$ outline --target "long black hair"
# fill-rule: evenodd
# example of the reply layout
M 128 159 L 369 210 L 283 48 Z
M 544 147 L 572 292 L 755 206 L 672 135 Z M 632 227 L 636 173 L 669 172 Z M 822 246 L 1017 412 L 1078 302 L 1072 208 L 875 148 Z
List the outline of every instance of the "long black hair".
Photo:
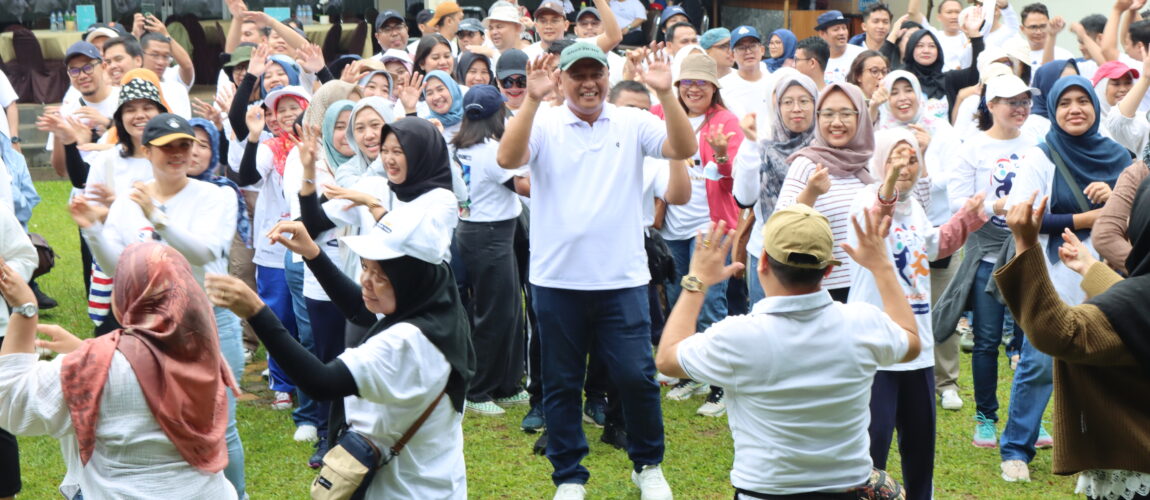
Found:
M 500 140 L 505 130 L 505 125 L 507 110 L 505 106 L 501 106 L 495 113 L 486 118 L 473 120 L 464 113 L 460 128 L 450 144 L 457 149 L 464 149 L 481 143 L 488 139 Z
M 450 50 L 451 46 L 449 41 L 444 37 L 437 33 L 433 33 L 423 36 L 420 40 L 416 49 L 413 64 L 413 71 L 425 72 L 422 67 L 424 62 L 429 56 L 434 47 L 441 44 L 445 46 Z

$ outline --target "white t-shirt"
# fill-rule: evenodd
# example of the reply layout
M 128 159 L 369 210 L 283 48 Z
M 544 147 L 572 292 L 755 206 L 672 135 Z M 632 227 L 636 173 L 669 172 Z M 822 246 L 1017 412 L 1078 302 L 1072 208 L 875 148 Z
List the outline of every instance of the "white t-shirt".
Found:
M 19 99 L 19 95 L 15 91 L 4 72 L 0 69 L 0 108 L 6 108 L 14 103 Z M 9 137 L 13 137 L 6 116 L 0 116 L 0 132 Z
M 187 119 L 193 118 L 192 114 L 188 89 L 183 83 L 177 80 L 161 80 L 160 85 L 163 98 L 168 104 L 170 113 L 176 114 Z
M 671 241 L 677 241 L 693 239 L 700 229 L 707 229 L 711 221 L 706 186 L 706 179 L 703 174 L 704 168 L 696 153 L 688 163 L 688 173 L 691 188 L 690 199 L 685 205 L 667 205 L 663 226 L 660 232 L 664 239 Z M 668 168 L 663 169 L 656 181 L 665 193 L 669 180 L 670 170 L 668 161 Z M 692 128 L 698 129 L 706 118 L 705 114 L 689 118 Z
M 862 47 L 848 44 L 842 56 L 830 58 L 825 69 L 824 78 L 826 84 L 845 82 L 851 65 L 856 57 L 866 50 Z
M 386 450 L 404 434 L 446 386 L 452 368 L 445 357 L 416 326 L 406 323 L 398 323 L 370 338 L 358 347 L 351 347 L 338 356 L 355 380 L 359 395 L 344 398 L 346 417 L 350 430 L 364 434 L 382 450 Z M 467 499 L 466 471 L 463 451 L 462 414 L 454 411 L 450 398 L 446 394 L 398 456 L 389 464 L 378 471 L 367 491 L 367 498 L 434 498 Z
M 1042 62 L 1044 53 L 1044 49 L 1030 50 L 1031 67 L 1036 70 L 1043 64 Z M 1054 51 L 1052 60 L 1074 59 L 1073 54 L 1061 47 L 1054 47 Z
M 118 258 L 129 245 L 141 242 L 157 241 L 177 249 L 188 260 L 195 278 L 202 286 L 205 273 L 228 274 L 228 255 L 236 228 L 237 199 L 232 189 L 189 178 L 187 185 L 178 193 L 155 208 L 167 216 L 166 229 L 159 229 L 146 217 L 139 205 L 123 193 L 112 204 L 104 224 L 94 224 L 82 232 L 102 270 L 109 275 L 114 274 Z
M 1111 138 L 1137 155 L 1141 156 L 1146 147 L 1150 133 L 1150 124 L 1144 114 L 1136 113 L 1134 117 L 1129 118 L 1123 115 L 1115 105 L 1105 116 L 1103 120 L 1103 125 L 1109 133 Z
M 892 258 L 898 283 L 902 288 L 914 314 L 918 334 L 921 339 L 932 339 L 930 262 L 939 257 L 939 231 L 928 218 L 919 200 L 910 198 L 896 203 L 892 213 L 890 230 L 884 242 L 888 253 Z M 861 266 L 853 266 L 848 303 L 867 303 L 877 307 L 884 307 L 873 273 Z M 913 360 L 882 368 L 887 371 L 911 371 L 934 366 L 933 341 L 923 341 L 919 355 Z M 860 191 L 852 206 L 852 213 L 861 220 L 865 212 L 875 205 L 877 183 Z M 857 249 L 858 237 L 852 226 L 848 232 L 848 242 Z
M 664 161 L 644 157 L 643 172 L 644 195 L 643 200 L 643 228 L 649 228 L 654 224 L 656 208 L 655 203 L 655 198 L 664 199 L 669 179 L 669 163 Z
M 69 87 L 62 101 L 59 110 L 62 117 L 69 117 L 73 115 L 78 108 L 85 106 L 92 107 L 99 111 L 101 115 L 111 119 L 118 107 L 119 103 L 119 87 L 111 87 L 109 94 L 103 101 L 95 102 L 89 101 L 80 94 L 80 92 L 73 87 Z M 54 134 L 49 133 L 45 150 L 49 151 L 53 151 Z M 85 118 L 83 121 L 86 125 L 91 126 Z
M 620 28 L 626 27 L 637 19 L 647 19 L 647 10 L 639 0 L 611 0 L 609 4 L 609 8 L 614 15 Z M 633 31 L 641 29 L 641 27 L 636 27 Z
M 258 147 L 256 158 L 256 167 L 261 177 L 258 183 L 259 193 L 253 212 L 253 245 L 255 252 L 252 260 L 257 265 L 270 268 L 283 269 L 285 248 L 281 245 L 271 243 L 264 235 L 268 233 L 274 225 L 281 221 L 291 220 L 290 208 L 284 196 L 283 177 L 273 166 L 273 153 L 267 145 L 261 143 Z
M 283 177 L 283 186 L 284 198 L 288 202 L 291 220 L 301 217 L 300 201 L 298 194 L 302 186 L 303 168 L 299 156 L 299 148 L 294 148 L 288 155 L 285 165 Z M 337 229 L 329 229 L 312 238 L 319 247 L 333 262 L 340 262 L 340 255 Z M 323 186 L 327 184 L 335 184 L 334 175 L 327 165 L 326 155 L 318 154 L 315 161 L 315 186 L 317 197 L 323 195 L 324 190 Z M 321 286 L 308 266 L 304 266 L 304 278 L 303 293 L 305 297 L 321 301 L 329 301 L 330 299 Z M 302 262 L 302 257 L 296 253 L 292 255 L 293 262 Z
M 607 290 L 642 286 L 650 281 L 643 240 L 642 205 L 643 157 L 662 158 L 662 147 L 667 138 L 666 124 L 653 114 L 639 109 L 620 108 L 606 102 L 593 127 L 574 115 L 567 106 L 539 110 L 534 120 L 529 143 L 532 182 L 531 253 L 531 282 L 537 286 L 581 290 Z
M 784 495 L 816 491 L 842 491 L 864 484 L 872 470 L 868 429 L 870 418 L 869 402 L 875 370 L 898 362 L 908 352 L 907 334 L 882 311 L 868 304 L 844 304 L 833 302 L 826 290 L 806 295 L 767 297 L 754 305 L 749 315 L 731 316 L 678 343 L 678 360 L 690 379 L 723 387 L 734 446 L 734 462 L 730 476 L 734 487 L 767 494 Z
M 496 222 L 517 218 L 522 211 L 522 206 L 515 191 L 504 184 L 519 175 L 525 174 L 526 170 L 510 170 L 501 168 L 495 160 L 499 145 L 498 141 L 488 139 L 481 143 L 455 152 L 461 168 L 464 181 L 468 188 L 469 198 L 469 214 L 460 217 L 461 220 L 472 222 Z
M 945 31 L 929 26 L 929 30 L 936 36 L 942 49 L 944 58 L 943 72 L 959 69 L 967 68 L 971 66 L 972 62 L 972 53 L 971 44 L 968 38 L 961 30 L 956 34 L 952 36 L 945 33 Z
M 958 152 L 959 160 L 951 174 L 947 188 L 951 209 L 956 212 L 960 210 L 965 200 L 979 192 L 985 192 L 984 211 L 990 218 L 988 223 L 1006 229 L 1005 217 L 994 214 L 994 204 L 999 198 L 1006 197 L 1012 190 L 1023 164 L 1022 160 L 1026 152 L 1038 142 L 1024 133 L 1013 139 L 1005 140 L 995 139 L 983 132 L 966 141 Z M 996 262 L 995 256 L 989 255 L 982 260 L 989 262 Z
M 91 192 L 93 184 L 100 184 L 119 197 L 126 196 L 130 193 L 135 181 L 146 182 L 153 179 L 153 168 L 151 162 L 144 158 L 125 158 L 120 155 L 121 147 L 115 146 L 109 149 L 96 152 L 85 158 L 89 166 L 89 171 L 85 186 L 86 192 Z
M 770 73 L 762 72 L 758 81 L 746 81 L 737 71 L 733 71 L 719 80 L 721 86 L 720 93 L 727 108 L 740 119 L 751 111 L 757 113 L 761 121 L 771 121 L 763 119 L 768 109 L 768 102 L 777 80 Z

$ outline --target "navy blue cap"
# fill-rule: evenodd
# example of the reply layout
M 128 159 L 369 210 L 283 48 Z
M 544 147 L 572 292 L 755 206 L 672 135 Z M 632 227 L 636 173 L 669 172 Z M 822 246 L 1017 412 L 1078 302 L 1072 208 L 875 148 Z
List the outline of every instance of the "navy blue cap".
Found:
M 755 27 L 744 25 L 738 27 L 731 32 L 730 43 L 730 47 L 733 49 L 737 44 L 741 40 L 748 37 L 753 38 L 761 43 L 762 39 L 760 34 Z
M 94 60 L 102 61 L 102 56 L 100 51 L 96 46 L 91 43 L 83 41 L 78 41 L 71 45 L 67 50 L 65 54 L 64 63 L 66 64 L 75 56 L 84 56 Z
M 507 99 L 495 86 L 484 84 L 471 87 L 463 99 L 463 109 L 465 114 L 469 119 L 476 120 L 484 119 L 489 117 L 496 113 Z
M 818 16 L 817 21 L 816 31 L 823 31 L 836 24 L 848 24 L 849 20 L 845 18 L 841 11 L 835 10 L 830 10 Z
M 518 75 L 526 75 L 526 68 L 528 61 L 528 55 L 519 49 L 509 49 L 501 54 L 496 64 L 496 78 L 503 79 L 509 76 Z
M 434 11 L 427 9 L 422 9 L 416 16 L 416 20 L 418 24 L 426 24 L 434 18 Z
M 678 6 L 672 6 L 666 8 L 661 15 L 659 23 L 660 28 L 664 28 L 667 21 L 671 17 L 675 15 L 682 15 L 688 18 L 690 22 L 690 17 L 687 13 L 682 7 Z
M 404 17 L 398 12 L 394 10 L 386 10 L 379 13 L 375 21 L 375 28 L 378 32 L 387 21 L 394 19 L 399 20 L 401 24 L 405 22 Z

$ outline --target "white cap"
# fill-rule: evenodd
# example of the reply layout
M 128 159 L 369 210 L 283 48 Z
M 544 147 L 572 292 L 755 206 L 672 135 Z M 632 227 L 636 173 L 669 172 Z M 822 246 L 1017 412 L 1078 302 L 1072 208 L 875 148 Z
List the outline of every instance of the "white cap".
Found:
M 106 27 L 101 27 L 92 30 L 84 35 L 84 40 L 90 42 L 95 39 L 101 37 L 116 38 L 121 36 L 121 34 L 112 28 Z
M 409 72 L 413 70 L 413 61 L 409 54 L 406 50 L 396 49 L 388 49 L 380 56 L 380 60 L 382 63 L 386 63 L 390 61 L 399 61 L 406 67 Z
M 263 101 L 268 108 L 274 111 L 276 104 L 280 98 L 289 95 L 293 95 L 310 102 L 311 96 L 302 86 L 294 85 L 292 86 L 286 86 L 278 88 L 268 93 L 265 97 Z
M 1009 98 L 1025 93 L 1029 93 L 1031 97 L 1036 97 L 1041 95 L 1041 91 L 1026 84 L 1019 78 L 1011 74 L 993 77 L 986 82 L 986 100 L 989 101 L 996 98 Z
M 388 260 L 406 255 L 433 264 L 440 264 L 450 259 L 450 246 L 455 226 L 458 221 L 458 212 L 450 205 L 435 204 L 434 197 L 426 195 L 389 212 L 365 233 L 361 235 L 344 237 L 340 240 L 347 245 L 350 250 L 360 257 L 372 260 Z
M 1031 63 L 1031 52 L 1028 41 L 1021 36 L 1016 35 L 1008 38 L 1006 41 L 1000 44 L 1000 48 L 1005 51 L 1008 56 L 1028 66 L 1033 66 Z
M 980 78 L 982 83 L 985 83 L 994 78 L 1001 76 L 1013 75 L 1014 74 L 1011 68 L 1004 64 L 997 62 L 987 64 L 985 69 L 980 70 Z
M 489 16 L 483 20 L 483 26 L 489 30 L 489 21 L 499 21 L 517 24 L 521 27 L 523 27 L 519 14 L 519 10 L 517 6 L 509 4 L 503 5 L 493 5 L 489 11 Z

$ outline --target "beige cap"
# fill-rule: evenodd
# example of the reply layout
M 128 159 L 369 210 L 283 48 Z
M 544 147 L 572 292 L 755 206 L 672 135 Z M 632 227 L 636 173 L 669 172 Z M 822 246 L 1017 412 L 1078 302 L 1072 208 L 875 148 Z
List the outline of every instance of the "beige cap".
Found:
M 833 259 L 834 237 L 827 218 L 817 211 L 805 204 L 797 203 L 784 209 L 775 211 L 763 226 L 764 251 L 773 259 L 788 266 L 813 269 L 822 269 L 832 265 L 841 265 L 841 262 Z
M 718 79 L 717 65 L 715 61 L 707 55 L 700 53 L 691 53 L 682 62 L 676 83 L 683 80 L 702 80 L 710 82 L 717 88 L 721 88 Z

